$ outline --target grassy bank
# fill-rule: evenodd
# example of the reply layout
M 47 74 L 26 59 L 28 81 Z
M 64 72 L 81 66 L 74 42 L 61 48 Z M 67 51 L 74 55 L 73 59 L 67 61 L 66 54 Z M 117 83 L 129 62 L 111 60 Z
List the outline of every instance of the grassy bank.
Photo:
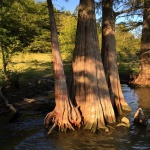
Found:
M 52 75 L 53 71 L 52 64 L 52 58 L 50 54 L 40 54 L 30 53 L 24 54 L 20 53 L 15 55 L 11 58 L 11 60 L 10 64 L 9 64 L 7 69 L 9 70 L 11 79 L 14 82 L 18 80 L 19 83 L 21 84 L 25 84 L 30 82 L 34 82 L 40 78 L 44 76 L 48 76 Z M 0 84 L 2 84 L 2 74 L 1 72 L 0 79 Z M 1 59 L 0 65 L 0 69 L 2 72 L 2 61 Z
M 8 66 L 8 70 L 12 73 L 10 75 L 11 79 L 14 83 L 17 82 L 21 85 L 25 85 L 29 83 L 33 83 L 37 82 L 39 78 L 41 78 L 48 77 L 53 75 L 53 71 L 52 56 L 50 53 L 29 53 L 23 54 L 25 53 L 21 53 L 14 55 L 11 60 L 11 62 Z M 124 63 L 120 64 L 119 63 L 118 69 L 119 67 L 119 73 L 122 80 L 128 80 L 129 78 L 129 76 L 132 72 L 137 73 L 138 71 L 138 64 Z M 64 61 L 64 66 L 66 74 L 68 74 L 70 71 L 71 64 L 67 62 Z M 0 79 L 0 85 L 1 85 L 3 81 L 2 78 L 2 59 L 0 59 L 0 72 L 1 70 Z M 1 55 L 0 58 L 2 58 Z

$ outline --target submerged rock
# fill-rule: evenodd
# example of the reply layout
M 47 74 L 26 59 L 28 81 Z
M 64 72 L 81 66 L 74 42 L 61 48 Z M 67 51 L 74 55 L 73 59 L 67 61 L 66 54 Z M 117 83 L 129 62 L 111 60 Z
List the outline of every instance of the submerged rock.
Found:
M 129 128 L 130 127 L 130 123 L 128 118 L 124 117 L 122 118 L 120 123 L 115 126 L 119 127 L 120 127 L 120 126 Z

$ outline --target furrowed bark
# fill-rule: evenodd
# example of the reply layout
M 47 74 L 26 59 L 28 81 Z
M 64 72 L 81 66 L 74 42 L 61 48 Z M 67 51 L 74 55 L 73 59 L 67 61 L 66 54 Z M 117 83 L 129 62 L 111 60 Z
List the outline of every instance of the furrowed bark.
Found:
M 115 14 L 113 10 L 113 0 L 105 0 L 107 1 L 103 1 L 103 10 L 102 33 L 102 59 L 104 67 L 106 77 L 109 89 L 111 99 L 114 109 L 116 109 L 118 114 L 121 115 L 122 115 L 123 111 L 131 111 L 131 109 L 125 100 L 122 91 L 119 77 L 118 70 L 116 52 L 115 30 Z
M 47 0 L 48 7 L 50 20 L 51 39 L 52 52 L 53 58 L 54 73 L 55 83 L 54 82 L 55 90 L 55 98 L 56 106 L 54 110 L 46 115 L 44 123 L 47 128 L 52 118 L 52 121 L 54 124 L 48 133 L 49 135 L 55 127 L 58 126 L 60 131 L 65 131 L 68 129 L 74 130 L 73 125 L 80 127 L 81 119 L 80 113 L 78 112 L 79 110 L 74 107 L 71 102 L 70 99 L 68 92 L 66 81 L 66 77 L 65 77 L 63 64 L 61 56 L 59 49 L 59 45 L 58 41 L 56 25 L 54 14 L 53 5 L 51 0 Z
M 113 108 L 111 102 L 108 88 L 101 59 L 100 50 L 98 40 L 95 15 L 94 0 L 80 0 L 79 10 L 78 15 L 78 20 L 76 36 L 75 50 L 74 50 L 72 66 L 72 82 L 71 89 L 72 87 L 71 95 L 74 104 L 80 106 L 80 110 L 84 119 L 84 123 L 85 127 L 83 128 L 91 130 L 92 132 L 96 132 L 96 130 L 102 128 L 108 123 L 114 123 L 116 120 Z

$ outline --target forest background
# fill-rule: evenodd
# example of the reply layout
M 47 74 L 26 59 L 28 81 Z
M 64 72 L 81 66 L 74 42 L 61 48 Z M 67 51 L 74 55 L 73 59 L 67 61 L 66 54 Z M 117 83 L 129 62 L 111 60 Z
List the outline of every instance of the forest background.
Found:
M 0 56 L 0 85 L 4 84 L 5 76 L 5 71 L 3 65 L 4 65 L 2 57 L 2 48 L 4 49 L 7 75 L 10 81 L 16 86 L 25 85 L 31 82 L 37 82 L 39 78 L 45 76 L 49 76 L 53 74 L 51 49 L 49 19 L 47 6 L 47 2 L 36 2 L 33 0 L 27 0 L 22 3 L 12 0 L 7 3 L 6 1 L 1 9 L 1 14 L 0 37 L 1 41 Z M 141 34 L 140 36 L 141 31 L 135 30 L 138 32 L 130 32 L 124 23 L 117 23 L 116 26 L 116 45 L 117 57 L 118 61 L 119 73 L 123 83 L 125 79 L 129 80 L 130 74 L 135 73 L 133 74 L 138 74 L 139 58 L 140 44 Z M 60 48 L 65 68 L 66 75 L 70 70 L 72 55 L 74 49 L 76 32 L 77 20 L 77 11 L 71 12 L 66 9 L 60 8 L 60 10 L 55 9 L 55 14 Z M 101 48 L 101 23 L 99 19 L 97 21 L 97 30 Z M 125 23 L 129 23 L 132 21 L 128 18 Z

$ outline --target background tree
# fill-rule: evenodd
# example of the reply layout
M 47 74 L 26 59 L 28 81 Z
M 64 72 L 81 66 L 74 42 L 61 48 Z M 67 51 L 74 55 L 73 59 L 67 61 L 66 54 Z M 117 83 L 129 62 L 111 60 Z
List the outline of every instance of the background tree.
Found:
M 139 44 L 137 41 L 139 40 L 140 34 L 140 28 L 136 29 L 138 30 L 134 30 L 135 29 L 141 25 L 142 21 L 141 22 L 142 17 L 142 13 L 141 11 L 142 9 L 141 4 L 141 0 L 138 1 L 134 0 L 125 0 L 117 1 L 119 0 L 115 0 L 111 1 L 113 7 L 112 10 L 114 14 L 113 15 L 115 22 L 114 20 L 114 30 L 116 35 L 117 35 L 116 39 L 117 41 L 116 45 L 117 47 L 117 51 L 122 52 L 120 51 L 125 51 L 121 49 L 125 47 L 125 42 L 128 38 L 128 36 L 132 36 L 131 38 L 136 41 L 136 43 L 135 45 Z M 96 7 L 98 12 L 100 12 L 102 7 L 102 1 L 98 1 L 97 3 L 96 1 Z M 136 50 L 134 49 L 138 49 L 138 46 L 134 46 L 133 49 L 131 46 L 131 53 L 134 54 L 132 53 Z M 126 47 L 133 42 L 134 41 L 128 41 Z M 123 53 L 126 55 L 125 58 L 126 60 L 128 55 L 129 54 L 127 54 Z M 130 49 L 130 47 L 129 47 L 127 53 L 129 53 Z M 122 43 L 122 38 L 118 37 L 121 36 L 123 37 L 123 41 Z M 102 18 L 100 18 L 99 20 L 100 22 Z M 132 29 L 133 30 L 135 31 L 133 33 Z M 120 57 L 118 60 L 120 61 Z M 115 27 L 115 25 L 116 25 L 118 26 Z
M 129 32 L 125 25 L 121 24 L 117 25 L 116 25 L 115 29 L 116 29 L 115 31 L 116 45 L 117 56 L 117 60 L 119 64 L 128 63 L 131 65 L 131 70 L 132 68 L 132 64 L 137 63 L 138 61 L 138 55 L 140 48 L 140 38 L 139 36 L 135 36 L 132 32 Z
M 150 86 L 150 1 L 148 0 L 144 0 L 143 5 L 143 21 L 142 32 L 141 43 L 140 60 L 140 69 L 138 77 L 135 81 L 135 85 L 136 84 L 140 86 Z
M 23 49 L 24 52 L 35 53 L 45 53 L 50 51 L 50 40 L 49 31 L 50 33 L 49 24 L 49 18 L 48 13 L 47 4 L 46 2 L 42 2 L 40 3 L 36 3 L 33 5 L 34 9 L 32 16 L 31 14 L 29 15 L 33 18 L 30 21 L 33 27 L 34 25 L 37 32 L 35 33 L 36 34 L 32 33 L 34 37 L 32 41 L 28 46 Z M 29 11 L 28 13 L 30 13 Z
M 75 36 L 77 23 L 77 18 L 74 16 L 68 11 L 60 13 L 56 13 L 57 21 L 56 21 L 58 28 L 58 36 L 60 45 L 60 49 L 62 54 L 62 58 L 66 61 L 71 61 L 72 59 L 72 55 L 74 47 L 75 40 Z
M 93 132 L 94 132 L 98 129 L 103 128 L 106 124 L 107 123 L 113 123 L 116 121 L 114 111 L 111 102 L 108 88 L 101 59 L 100 52 L 99 44 L 98 40 L 96 23 L 94 3 L 94 0 L 80 0 L 80 3 L 78 11 L 78 19 L 76 37 L 75 49 L 74 51 L 72 65 L 72 73 L 71 90 L 70 92 L 74 105 L 79 106 L 80 106 L 80 110 L 82 115 L 84 119 L 85 129 L 89 129 Z
M 35 21 L 33 15 L 35 12 L 34 4 L 35 6 L 35 4 L 33 0 L 31 1 L 28 0 L 24 1 L 15 1 L 13 0 L 9 1 L 3 0 L 1 4 L 1 13 L 0 11 L 1 20 L 0 33 L 1 47 L 3 62 L 5 78 L 8 79 L 9 71 L 8 73 L 7 67 L 11 60 L 11 56 L 16 52 L 22 51 L 23 48 L 28 47 L 31 42 L 32 42 L 34 37 L 37 33 L 37 27 L 33 22 Z M 31 7 L 26 7 L 29 6 Z
M 120 25 L 116 25 L 115 35 L 116 39 L 116 46 L 117 60 L 119 75 L 121 84 L 122 83 L 129 83 L 129 80 L 131 83 L 132 77 L 137 77 L 135 76 L 138 72 L 139 59 L 140 43 L 140 36 L 135 36 L 132 32 L 128 31 L 128 28 L 123 24 L 118 24 Z
M 9 55 L 11 55 L 7 52 L 12 48 L 9 48 L 6 49 L 7 46 L 5 45 L 10 45 L 10 47 L 12 47 L 12 41 L 16 39 L 15 35 L 10 35 L 10 31 L 8 30 L 6 26 L 8 26 L 8 21 L 10 25 L 10 20 L 12 20 L 10 14 L 8 15 L 7 16 L 10 5 L 14 3 L 14 1 L 13 0 L 9 2 L 3 1 L 1 1 L 0 6 L 1 11 L 0 12 L 0 17 L 1 21 L 0 22 L 0 47 L 2 54 L 4 73 L 5 80 L 8 80 L 7 69 L 7 65 L 9 61 Z M 13 21 L 13 22 L 17 23 L 14 21 Z M 7 6 L 9 7 L 6 7 Z M 6 16 L 8 17 L 5 17 Z

